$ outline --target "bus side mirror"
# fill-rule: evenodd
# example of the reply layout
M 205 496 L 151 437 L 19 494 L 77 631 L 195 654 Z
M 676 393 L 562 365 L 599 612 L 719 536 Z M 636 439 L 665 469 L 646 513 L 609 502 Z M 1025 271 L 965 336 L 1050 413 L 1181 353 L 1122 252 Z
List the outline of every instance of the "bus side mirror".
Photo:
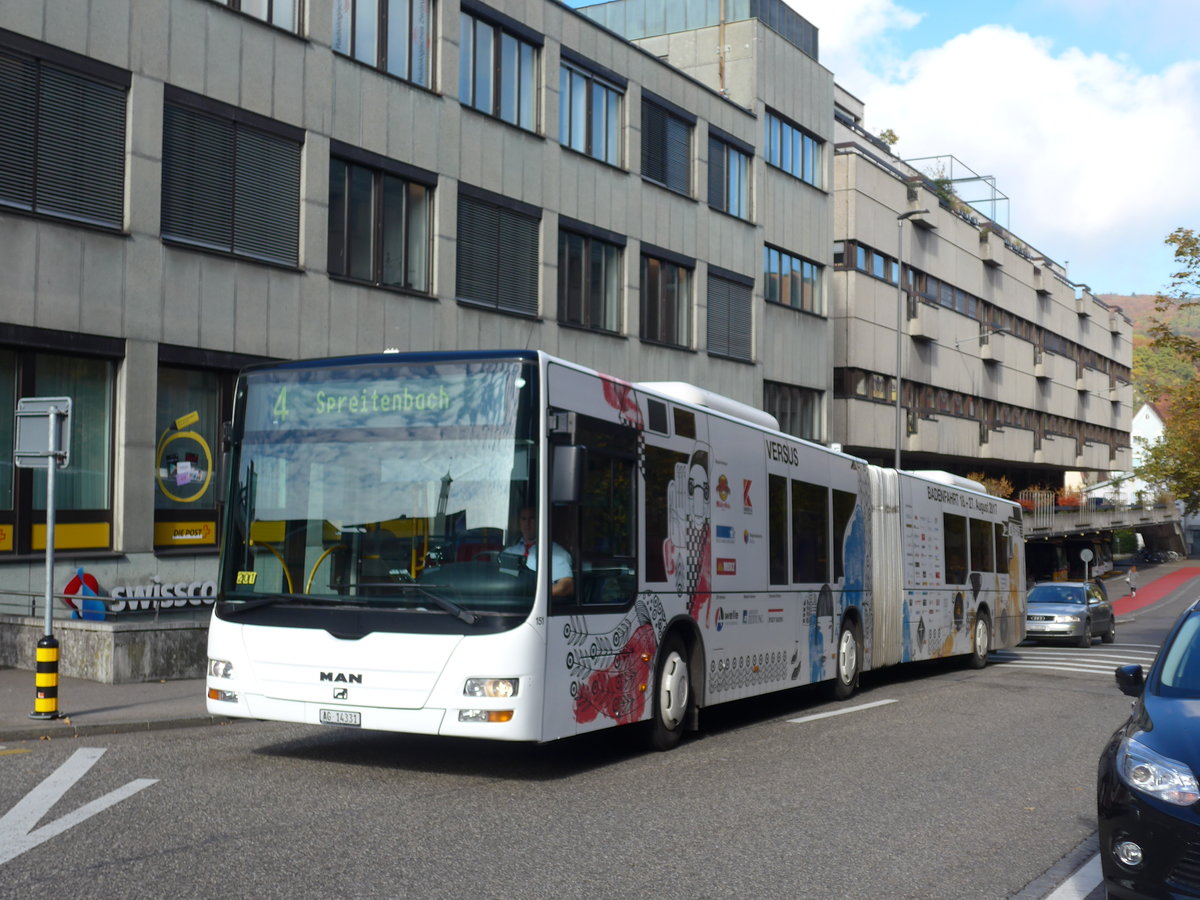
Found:
M 550 499 L 552 503 L 563 504 L 575 504 L 579 502 L 582 494 L 586 456 L 586 448 L 578 445 L 556 445 L 554 449 Z

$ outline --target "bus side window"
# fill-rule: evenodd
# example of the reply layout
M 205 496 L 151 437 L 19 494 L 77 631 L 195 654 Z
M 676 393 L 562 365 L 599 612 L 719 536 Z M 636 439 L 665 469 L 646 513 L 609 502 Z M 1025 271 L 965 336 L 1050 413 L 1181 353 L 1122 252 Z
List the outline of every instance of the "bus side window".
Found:
M 943 572 L 946 584 L 964 584 L 967 579 L 967 517 L 951 514 L 943 513 L 944 551 L 945 555 Z

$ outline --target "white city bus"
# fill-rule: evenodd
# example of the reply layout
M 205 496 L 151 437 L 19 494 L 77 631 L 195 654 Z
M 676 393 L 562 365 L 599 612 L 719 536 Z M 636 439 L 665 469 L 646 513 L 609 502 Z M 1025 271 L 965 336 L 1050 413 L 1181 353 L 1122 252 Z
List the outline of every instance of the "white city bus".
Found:
M 1024 564 L 1020 508 L 952 475 L 895 472 L 779 432 L 773 416 L 678 382 L 634 385 L 534 351 L 382 355 L 264 365 L 242 373 L 227 451 L 228 490 L 220 585 L 209 634 L 208 709 L 213 714 L 415 733 L 543 742 L 621 724 L 642 723 L 652 746 L 666 749 L 697 724 L 701 708 L 815 682 L 829 682 L 835 697 L 848 697 L 863 671 L 908 661 L 957 656 L 982 667 L 991 648 L 1015 646 L 1025 635 Z M 537 546 L 557 543 L 558 566 L 529 564 L 516 544 L 518 512 L 526 507 L 538 514 Z

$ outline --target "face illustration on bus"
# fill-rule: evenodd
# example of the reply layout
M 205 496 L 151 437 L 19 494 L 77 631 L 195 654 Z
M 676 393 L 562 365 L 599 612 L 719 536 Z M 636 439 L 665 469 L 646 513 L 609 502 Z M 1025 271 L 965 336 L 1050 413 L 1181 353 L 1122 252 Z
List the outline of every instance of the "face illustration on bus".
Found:
M 668 534 L 663 543 L 663 550 L 666 572 L 673 577 L 679 591 L 688 597 L 690 614 L 699 621 L 700 612 L 707 610 L 710 591 L 708 568 L 712 560 L 709 543 L 710 501 L 709 452 L 706 446 L 697 446 L 686 461 L 675 464 L 673 477 L 666 491 Z
M 688 474 L 687 483 L 687 489 L 690 500 L 688 507 L 688 523 L 690 528 L 698 528 L 709 519 L 709 505 L 710 489 L 708 472 L 694 455 Z

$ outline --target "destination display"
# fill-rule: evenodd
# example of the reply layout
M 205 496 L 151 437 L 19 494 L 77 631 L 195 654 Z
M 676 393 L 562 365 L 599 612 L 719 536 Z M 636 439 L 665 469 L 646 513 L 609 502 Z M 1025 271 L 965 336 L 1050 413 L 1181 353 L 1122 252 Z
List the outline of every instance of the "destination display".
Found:
M 493 363 L 467 367 L 356 368 L 282 371 L 249 374 L 245 432 L 275 432 L 289 430 L 335 430 L 357 428 L 377 428 L 499 425 L 512 420 L 517 403 L 519 366 L 509 363 Z

